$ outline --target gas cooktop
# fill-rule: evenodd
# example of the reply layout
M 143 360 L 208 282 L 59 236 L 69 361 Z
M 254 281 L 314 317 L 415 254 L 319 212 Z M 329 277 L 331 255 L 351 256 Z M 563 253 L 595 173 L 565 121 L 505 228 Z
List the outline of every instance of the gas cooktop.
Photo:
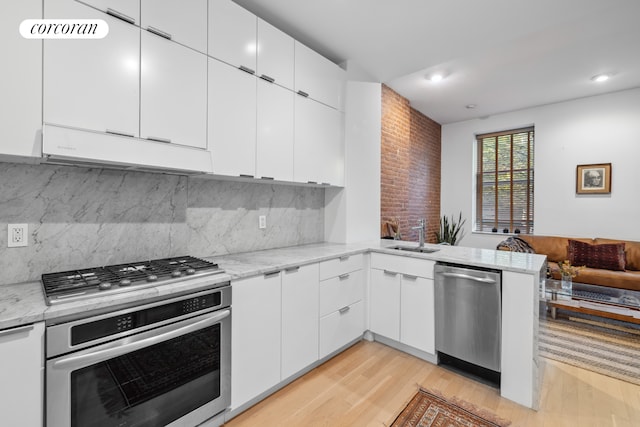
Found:
M 46 299 L 48 305 L 92 297 L 135 290 L 158 285 L 188 280 L 198 277 L 224 273 L 217 264 L 201 259 L 189 256 L 185 256 L 106 266 L 44 274 L 41 280 Z

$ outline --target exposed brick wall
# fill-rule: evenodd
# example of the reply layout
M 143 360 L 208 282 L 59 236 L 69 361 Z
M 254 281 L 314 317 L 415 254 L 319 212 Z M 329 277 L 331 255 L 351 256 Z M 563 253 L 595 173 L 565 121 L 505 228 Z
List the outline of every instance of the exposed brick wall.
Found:
M 418 240 L 418 231 L 410 229 L 418 224 L 419 218 L 426 218 L 428 223 L 425 238 L 426 242 L 435 242 L 434 232 L 439 228 L 440 205 L 441 147 L 441 125 L 411 107 L 409 101 L 401 96 L 385 85 L 382 87 L 381 196 L 381 222 L 398 219 L 403 240 Z

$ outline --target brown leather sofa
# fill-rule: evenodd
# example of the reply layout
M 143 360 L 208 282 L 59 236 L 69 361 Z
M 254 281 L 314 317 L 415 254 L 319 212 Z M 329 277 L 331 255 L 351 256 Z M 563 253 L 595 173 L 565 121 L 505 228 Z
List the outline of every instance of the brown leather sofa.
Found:
M 631 290 L 640 291 L 640 242 L 599 238 L 592 239 L 550 236 L 521 235 L 517 237 L 528 243 L 537 254 L 543 254 L 547 256 L 548 265 L 554 278 L 559 279 L 560 275 L 556 263 L 571 259 L 568 252 L 569 240 L 573 240 L 592 245 L 607 245 L 624 243 L 624 261 L 623 270 L 616 270 L 600 268 L 586 267 L 580 270 L 574 282 L 591 284 Z M 511 249 L 498 245 L 498 249 L 509 250 Z M 580 265 L 579 262 L 573 265 Z

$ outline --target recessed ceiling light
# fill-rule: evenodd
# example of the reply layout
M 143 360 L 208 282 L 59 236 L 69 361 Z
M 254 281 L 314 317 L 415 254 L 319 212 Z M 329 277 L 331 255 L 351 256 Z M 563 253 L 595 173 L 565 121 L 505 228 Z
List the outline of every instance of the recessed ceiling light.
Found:
M 469 104 L 465 106 L 465 108 L 470 109 L 474 109 L 478 106 L 475 104 Z
M 597 82 L 603 82 L 607 81 L 610 77 L 610 75 L 608 74 L 598 74 L 600 75 L 593 76 L 591 79 L 592 81 Z
M 443 75 L 441 74 L 436 74 L 438 73 L 431 75 L 429 78 L 430 81 L 436 83 L 442 80 L 443 79 Z

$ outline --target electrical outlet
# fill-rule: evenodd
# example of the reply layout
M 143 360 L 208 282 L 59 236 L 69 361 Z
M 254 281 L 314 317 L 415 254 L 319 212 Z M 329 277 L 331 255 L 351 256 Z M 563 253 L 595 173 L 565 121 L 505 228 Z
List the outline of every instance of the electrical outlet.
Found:
M 266 216 L 262 215 L 260 216 L 259 217 L 259 228 L 261 229 L 265 229 L 266 227 Z
M 28 224 L 8 224 L 7 241 L 8 242 L 7 247 L 24 247 L 28 245 Z

